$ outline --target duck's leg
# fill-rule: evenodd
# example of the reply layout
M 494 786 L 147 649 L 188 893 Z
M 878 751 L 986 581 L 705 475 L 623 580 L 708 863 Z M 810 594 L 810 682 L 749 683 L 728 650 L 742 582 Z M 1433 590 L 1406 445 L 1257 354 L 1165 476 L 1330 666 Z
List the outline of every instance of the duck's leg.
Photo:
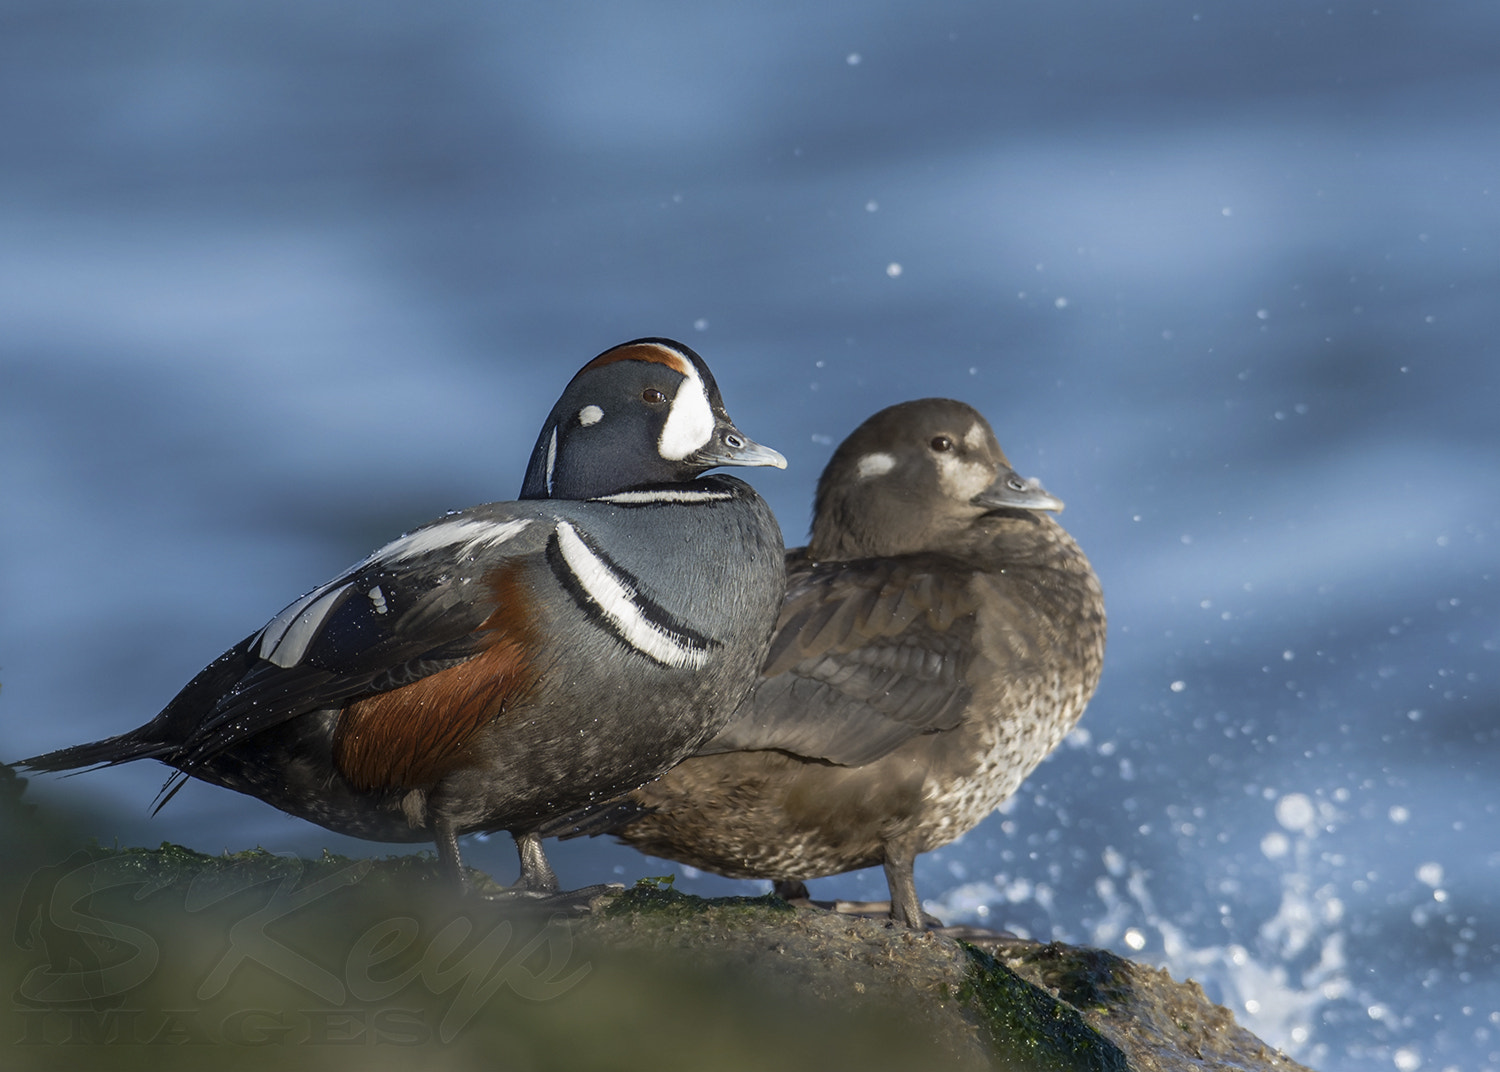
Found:
M 624 887 L 618 884 L 599 884 L 561 892 L 559 882 L 543 851 L 541 834 L 533 831 L 524 833 L 512 832 L 520 860 L 521 873 L 516 883 L 506 891 L 496 895 L 496 899 L 511 897 L 518 898 L 541 911 L 573 914 L 591 911 L 593 901 L 602 895 L 619 892 Z
M 909 926 L 902 913 L 914 912 L 916 918 L 922 921 L 916 928 L 943 926 L 935 917 L 923 914 L 916 894 L 914 876 L 914 853 L 904 853 L 899 850 L 892 851 L 888 845 L 887 850 L 886 873 L 891 899 L 887 901 L 815 901 L 811 899 L 804 883 L 799 880 L 773 880 L 773 891 L 777 896 L 796 906 L 823 909 L 842 914 L 870 918 L 889 918 Z
M 559 890 L 559 884 L 555 873 L 546 859 L 540 835 L 534 832 L 513 835 L 520 860 L 520 876 L 515 886 L 530 893 L 553 894 Z
M 885 850 L 884 870 L 890 893 L 892 918 L 913 929 L 922 930 L 927 925 L 916 890 L 914 871 L 915 853 L 903 846 L 887 843 Z
M 521 873 L 515 885 L 496 893 L 483 895 L 489 900 L 531 905 L 549 911 L 579 912 L 588 911 L 592 900 L 603 894 L 619 891 L 623 886 L 603 884 L 560 893 L 558 880 L 545 855 L 539 833 L 512 833 L 520 860 Z M 439 872 L 466 893 L 473 890 L 459 852 L 455 828 L 451 821 L 439 817 L 433 819 L 431 827 L 437 851 Z
M 457 841 L 456 831 L 451 821 L 439 817 L 434 819 L 432 827 L 440 874 L 466 892 L 470 886 L 462 861 Z

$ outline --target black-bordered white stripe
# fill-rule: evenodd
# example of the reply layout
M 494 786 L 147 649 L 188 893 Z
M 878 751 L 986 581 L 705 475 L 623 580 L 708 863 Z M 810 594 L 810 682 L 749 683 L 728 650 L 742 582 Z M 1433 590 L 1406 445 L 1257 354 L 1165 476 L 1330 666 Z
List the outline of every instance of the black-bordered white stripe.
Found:
M 694 631 L 640 592 L 639 581 L 587 542 L 568 521 L 559 521 L 548 546 L 548 561 L 554 573 L 579 606 L 636 651 L 663 665 L 683 669 L 700 669 L 719 643 Z
M 653 489 L 626 491 L 598 497 L 591 501 L 627 506 L 638 506 L 668 504 L 693 504 L 728 500 L 734 497 L 733 492 L 720 489 Z

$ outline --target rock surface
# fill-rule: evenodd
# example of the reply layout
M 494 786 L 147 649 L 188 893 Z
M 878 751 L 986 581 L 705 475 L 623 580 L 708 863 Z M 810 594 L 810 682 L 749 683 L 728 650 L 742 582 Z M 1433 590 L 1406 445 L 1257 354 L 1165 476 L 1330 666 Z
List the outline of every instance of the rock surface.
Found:
M 167 844 L 156 850 L 81 848 L 64 821 L 27 814 L 15 797 L 0 812 L 0 911 L 11 934 L 0 972 L 0 1068 L 234 1068 L 641 1069 L 857 1069 L 1136 1070 L 1293 1070 L 1301 1068 L 1239 1027 L 1195 985 L 1097 950 L 991 938 L 985 949 L 944 936 L 763 898 L 700 899 L 648 884 L 595 899 L 588 914 L 570 917 L 449 891 L 427 857 L 297 860 L 257 851 L 212 858 Z
M 774 987 L 845 1007 L 873 1006 L 896 1010 L 964 1067 L 1063 1070 L 1306 1070 L 1237 1025 L 1230 1012 L 1208 1001 L 1197 983 L 1177 983 L 1165 972 L 1095 949 L 1002 938 L 986 939 L 986 948 L 933 933 L 917 933 L 893 924 L 815 909 L 792 909 L 774 898 L 703 899 L 639 886 L 612 899 L 574 928 L 586 942 L 617 949 L 668 950 L 696 965 L 725 967 Z

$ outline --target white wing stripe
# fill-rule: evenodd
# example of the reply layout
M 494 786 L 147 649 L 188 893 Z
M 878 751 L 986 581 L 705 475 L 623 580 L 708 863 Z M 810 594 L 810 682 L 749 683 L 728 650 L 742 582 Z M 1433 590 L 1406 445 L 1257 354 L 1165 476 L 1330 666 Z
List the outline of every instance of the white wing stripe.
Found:
M 268 659 L 292 624 L 307 606 L 322 596 L 329 589 L 327 584 L 308 593 L 283 609 L 262 629 L 258 654 L 261 659 Z
M 361 566 L 375 563 L 400 561 L 457 544 L 464 544 L 454 553 L 458 557 L 468 556 L 482 547 L 503 543 L 513 538 L 531 524 L 531 518 L 514 518 L 502 522 L 473 519 L 449 521 L 436 524 L 401 537 L 372 554 Z
M 260 651 L 260 657 L 284 668 L 295 666 L 303 657 L 309 645 L 339 597 L 350 587 L 352 581 L 331 590 L 321 589 L 304 598 L 282 612 L 264 631 Z
M 472 519 L 442 522 L 403 536 L 381 548 L 333 580 L 308 593 L 279 612 L 261 631 L 258 656 L 283 667 L 293 666 L 301 659 L 336 596 L 353 583 L 350 577 L 368 566 L 399 562 L 430 552 L 462 544 L 452 555 L 459 559 L 477 552 L 480 548 L 500 544 L 512 539 L 532 523 L 532 519 L 516 518 L 501 522 Z M 377 613 L 386 613 L 386 595 L 378 586 L 369 593 Z

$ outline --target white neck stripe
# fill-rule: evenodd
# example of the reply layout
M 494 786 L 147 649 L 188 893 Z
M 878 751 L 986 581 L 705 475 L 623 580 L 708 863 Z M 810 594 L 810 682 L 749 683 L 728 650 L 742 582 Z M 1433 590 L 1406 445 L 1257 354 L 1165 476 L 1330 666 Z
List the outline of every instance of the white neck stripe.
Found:
M 727 500 L 734 496 L 731 492 L 720 490 L 663 489 L 657 490 L 626 491 L 598 497 L 591 501 L 625 505 L 638 505 L 662 503 L 695 503 Z

